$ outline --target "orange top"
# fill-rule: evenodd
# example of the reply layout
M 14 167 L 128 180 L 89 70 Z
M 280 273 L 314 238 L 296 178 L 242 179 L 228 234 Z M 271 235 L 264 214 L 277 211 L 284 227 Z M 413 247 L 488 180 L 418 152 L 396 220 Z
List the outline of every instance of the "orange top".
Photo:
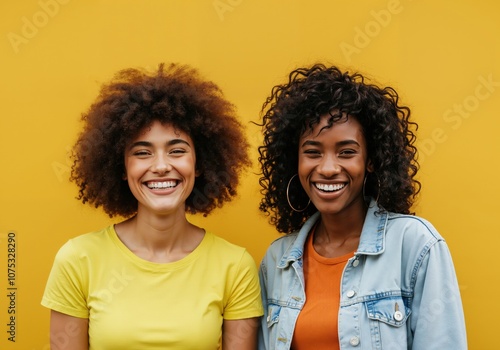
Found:
M 299 314 L 294 331 L 291 349 L 296 350 L 340 350 L 338 335 L 338 315 L 340 299 L 340 286 L 341 278 L 346 262 L 354 255 L 354 251 L 341 257 L 331 258 L 326 258 L 318 254 L 313 247 L 313 240 L 314 232 L 311 232 L 307 240 L 303 258 L 304 266 L 305 289 L 306 299 L 305 305 Z

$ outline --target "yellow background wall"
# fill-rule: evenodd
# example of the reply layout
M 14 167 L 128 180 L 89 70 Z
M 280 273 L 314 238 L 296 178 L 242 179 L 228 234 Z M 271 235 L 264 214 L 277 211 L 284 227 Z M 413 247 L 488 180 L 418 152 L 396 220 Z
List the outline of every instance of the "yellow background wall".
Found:
M 500 308 L 495 299 L 500 288 L 498 253 L 500 242 L 498 223 L 498 200 L 500 193 L 498 173 L 500 122 L 500 40 L 500 5 L 494 0 L 435 1 L 419 0 L 338 1 L 210 0 L 185 1 L 179 0 L 23 0 L 1 2 L 0 11 L 0 349 L 39 350 L 48 348 L 49 311 L 40 306 L 41 295 L 56 251 L 70 237 L 103 227 L 113 221 L 102 213 L 75 200 L 76 188 L 68 182 L 69 169 L 68 152 L 80 127 L 79 116 L 94 99 L 101 83 L 107 81 L 118 69 L 137 66 L 154 69 L 160 61 L 187 63 L 199 68 L 205 77 L 219 84 L 229 99 L 235 103 L 248 129 L 248 136 L 255 149 L 260 139 L 259 130 L 249 122 L 258 120 L 260 108 L 272 86 L 285 80 L 286 75 L 295 67 L 319 61 L 335 64 L 365 73 L 380 83 L 395 87 L 419 124 L 419 142 L 422 159 L 420 179 L 424 186 L 415 210 L 433 223 L 447 240 L 454 258 L 464 303 L 471 349 L 495 349 Z M 194 217 L 193 221 L 240 245 L 246 246 L 258 262 L 269 243 L 278 236 L 258 210 L 259 194 L 258 177 L 250 171 L 245 178 L 237 200 L 207 218 Z M 15 233 L 16 253 L 15 300 L 10 304 L 7 267 L 9 232 Z M 16 313 L 15 343 L 9 341 L 9 308 L 14 305 Z

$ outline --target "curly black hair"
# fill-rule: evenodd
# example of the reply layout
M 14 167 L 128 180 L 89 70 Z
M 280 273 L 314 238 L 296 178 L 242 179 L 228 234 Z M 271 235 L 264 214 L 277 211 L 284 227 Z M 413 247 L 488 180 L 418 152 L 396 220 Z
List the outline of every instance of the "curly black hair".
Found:
M 249 144 L 246 140 L 242 124 L 238 121 L 235 106 L 225 99 L 219 87 L 212 82 L 203 80 L 197 70 L 185 65 L 171 64 L 167 67 L 162 63 L 156 72 L 151 73 L 138 69 L 127 69 L 119 71 L 109 83 L 103 85 L 97 99 L 82 116 L 84 127 L 73 148 L 72 155 L 73 162 L 70 180 L 76 183 L 79 188 L 78 199 L 103 209 L 111 217 L 118 215 L 128 217 L 137 213 L 138 203 L 123 178 L 125 172 L 124 157 L 126 145 L 144 129 L 156 121 L 171 125 L 187 133 L 192 139 L 195 145 L 197 171 L 199 175 L 195 181 L 194 189 L 186 201 L 186 211 L 191 214 L 202 213 L 206 216 L 214 209 L 221 206 L 235 196 L 239 178 L 243 170 L 251 165 L 248 155 Z
M 259 148 L 259 160 L 261 168 L 260 186 L 263 197 L 260 203 L 260 210 L 270 216 L 270 221 L 281 233 L 290 233 L 296 231 L 317 210 L 312 203 L 302 212 L 293 211 L 288 204 L 286 191 L 289 180 L 297 173 L 299 138 L 305 132 L 312 129 L 320 121 L 320 117 L 330 114 L 329 126 L 346 115 L 357 119 L 362 127 L 367 146 L 368 156 L 375 171 L 368 173 L 364 195 L 374 197 L 383 209 L 398 213 L 413 214 L 410 209 L 420 189 L 420 182 L 414 178 L 418 170 L 417 150 L 414 144 L 418 125 L 410 120 L 410 108 L 398 105 L 398 95 L 392 87 L 381 88 L 375 85 L 367 83 L 361 74 L 345 72 L 334 66 L 328 67 L 322 64 L 316 64 L 310 67 L 296 69 L 290 73 L 288 83 L 275 86 L 262 107 L 262 125 L 264 136 L 263 144 Z M 303 201 L 305 207 L 307 196 Z

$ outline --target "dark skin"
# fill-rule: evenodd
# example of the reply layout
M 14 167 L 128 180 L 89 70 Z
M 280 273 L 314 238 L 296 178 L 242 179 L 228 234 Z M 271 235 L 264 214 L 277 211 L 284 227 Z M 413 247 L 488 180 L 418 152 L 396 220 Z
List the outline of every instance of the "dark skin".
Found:
M 353 117 L 345 117 L 331 126 L 327 126 L 327 115 L 312 130 L 301 135 L 299 146 L 299 160 L 298 173 L 302 186 L 315 206 L 321 214 L 321 219 L 316 228 L 313 243 L 315 250 L 322 256 L 330 258 L 342 256 L 354 252 L 358 246 L 367 208 L 362 192 L 366 173 L 373 170 L 367 154 L 366 142 L 359 122 Z
M 358 246 L 366 212 L 366 204 L 364 210 L 358 210 L 357 213 L 349 214 L 342 218 L 336 217 L 334 218 L 326 216 L 322 216 L 321 220 L 316 228 L 315 234 L 313 240 L 313 245 L 317 253 L 323 257 L 334 258 L 348 254 L 356 250 Z

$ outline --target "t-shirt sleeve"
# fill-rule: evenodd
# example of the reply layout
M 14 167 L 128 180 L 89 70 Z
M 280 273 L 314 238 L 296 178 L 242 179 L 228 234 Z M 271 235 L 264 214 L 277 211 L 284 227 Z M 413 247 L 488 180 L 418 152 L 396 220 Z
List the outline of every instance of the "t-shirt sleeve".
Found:
M 241 258 L 230 284 L 227 287 L 229 291 L 229 295 L 224 310 L 223 318 L 229 320 L 233 320 L 256 317 L 259 317 L 263 315 L 262 301 L 260 295 L 260 287 L 256 265 L 254 260 L 248 252 L 244 251 Z
M 72 316 L 82 318 L 88 318 L 89 314 L 87 304 L 87 298 L 81 259 L 71 241 L 69 241 L 60 248 L 55 258 L 54 263 L 47 282 L 41 304 L 46 307 L 59 312 Z

